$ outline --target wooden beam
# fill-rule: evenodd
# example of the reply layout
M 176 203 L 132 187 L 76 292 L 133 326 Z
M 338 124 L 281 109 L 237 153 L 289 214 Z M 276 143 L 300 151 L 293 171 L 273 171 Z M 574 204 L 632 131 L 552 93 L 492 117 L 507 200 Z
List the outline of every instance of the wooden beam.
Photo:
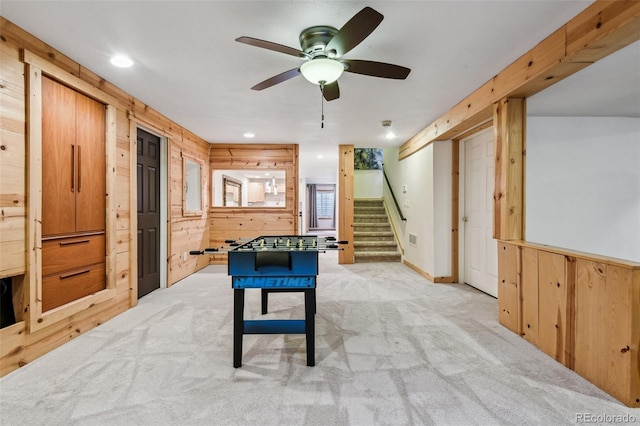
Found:
M 567 77 L 596 61 L 640 39 L 640 1 L 604 1 L 600 0 L 594 3 L 502 71 L 402 145 L 399 150 L 399 159 L 406 158 L 436 140 L 446 140 L 456 138 L 462 133 L 491 117 L 492 104 L 505 97 L 526 98 Z
M 526 116 L 524 99 L 504 99 L 494 105 L 494 178 L 494 220 L 493 233 L 494 238 L 504 240 L 517 240 L 524 239 L 524 179 L 525 123 Z
M 339 203 L 338 222 L 338 239 L 348 241 L 347 245 L 341 246 L 344 248 L 339 253 L 339 264 L 354 264 L 354 246 L 353 242 L 354 234 L 354 229 L 353 225 L 354 219 L 354 145 L 339 145 L 339 165 L 338 188 Z

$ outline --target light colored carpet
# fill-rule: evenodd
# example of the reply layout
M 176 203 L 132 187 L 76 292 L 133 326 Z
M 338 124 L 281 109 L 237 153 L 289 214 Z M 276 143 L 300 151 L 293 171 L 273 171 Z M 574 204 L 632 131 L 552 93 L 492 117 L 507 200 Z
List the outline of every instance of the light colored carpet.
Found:
M 336 252 L 321 255 L 316 323 L 316 367 L 306 367 L 304 335 L 245 335 L 242 368 L 232 368 L 232 290 L 225 266 L 210 266 L 165 290 L 158 290 L 141 299 L 139 305 L 0 380 L 0 421 L 2 425 L 134 425 L 288 425 L 507 425 L 544 425 L 571 424 L 590 416 L 630 416 L 640 424 L 640 410 L 626 407 L 498 324 L 496 300 L 465 285 L 433 284 L 400 263 L 337 265 Z M 271 294 L 269 318 L 303 318 L 303 293 Z M 259 290 L 247 290 L 245 319 L 260 318 Z

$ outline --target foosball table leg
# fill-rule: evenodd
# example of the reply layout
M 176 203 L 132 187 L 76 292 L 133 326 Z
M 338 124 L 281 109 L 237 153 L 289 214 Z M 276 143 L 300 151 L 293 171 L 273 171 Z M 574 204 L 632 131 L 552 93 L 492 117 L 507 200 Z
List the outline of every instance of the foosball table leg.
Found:
M 315 288 L 314 288 L 304 290 L 305 298 L 305 330 L 306 338 L 307 360 L 307 366 L 315 366 L 315 311 L 316 305 L 315 292 Z
M 261 311 L 262 315 L 263 315 L 267 314 L 268 310 L 268 291 L 265 289 L 261 289 Z
M 234 318 L 233 323 L 234 331 L 233 356 L 234 368 L 239 368 L 242 364 L 242 352 L 244 328 L 244 289 L 234 289 Z

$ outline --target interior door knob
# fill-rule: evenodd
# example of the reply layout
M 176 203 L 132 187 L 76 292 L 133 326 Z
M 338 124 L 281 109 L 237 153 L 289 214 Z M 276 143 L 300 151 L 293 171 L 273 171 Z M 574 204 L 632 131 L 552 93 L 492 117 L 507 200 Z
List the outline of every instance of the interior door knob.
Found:
M 463 222 L 467 222 L 468 221 L 468 217 L 467 216 L 463 216 L 462 219 Z

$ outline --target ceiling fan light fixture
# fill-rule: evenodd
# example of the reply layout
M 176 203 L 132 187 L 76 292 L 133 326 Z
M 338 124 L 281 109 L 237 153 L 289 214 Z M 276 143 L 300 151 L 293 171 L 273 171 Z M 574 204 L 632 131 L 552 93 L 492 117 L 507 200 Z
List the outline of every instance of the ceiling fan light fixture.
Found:
M 300 71 L 305 78 L 310 82 L 317 85 L 324 84 L 330 84 L 337 80 L 342 74 L 344 70 L 344 65 L 337 60 L 326 58 L 316 58 L 302 64 Z

